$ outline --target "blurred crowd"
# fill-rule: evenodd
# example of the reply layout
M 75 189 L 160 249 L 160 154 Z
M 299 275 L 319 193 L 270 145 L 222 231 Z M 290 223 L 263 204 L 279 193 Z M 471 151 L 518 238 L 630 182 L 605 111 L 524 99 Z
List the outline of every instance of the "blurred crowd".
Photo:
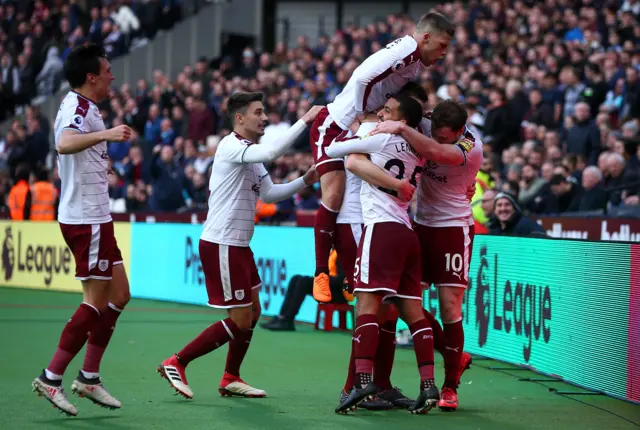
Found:
M 138 44 L 142 44 L 154 36 L 159 29 L 169 29 L 181 16 L 182 0 L 0 0 L 0 121 L 18 112 L 22 112 L 22 108 L 35 98 L 47 97 L 57 91 L 63 81 L 62 69 L 64 60 L 72 48 L 86 42 L 95 42 L 103 45 L 111 59 L 126 54 Z
M 474 202 L 474 214 L 481 223 L 488 223 L 491 214 L 483 210 L 485 191 L 508 191 L 521 214 L 610 213 L 625 207 L 638 207 L 640 190 L 640 0 L 609 1 L 577 0 L 514 1 L 472 0 L 467 3 L 455 2 L 438 6 L 438 10 L 452 18 L 458 28 L 446 58 L 420 75 L 420 83 L 428 90 L 430 109 L 443 98 L 462 101 L 469 111 L 469 127 L 483 138 L 486 159 L 478 176 L 478 193 Z M 232 130 L 225 108 L 228 96 L 239 90 L 265 92 L 269 123 L 263 139 L 275 139 L 313 104 L 327 104 L 335 98 L 360 62 L 396 38 L 412 33 L 414 25 L 411 18 L 393 15 L 360 29 L 351 23 L 334 34 L 323 36 L 313 45 L 303 36 L 288 45 L 280 41 L 272 52 L 258 52 L 247 46 L 238 58 L 202 59 L 171 78 L 158 69 L 149 80 L 112 89 L 112 99 L 101 107 L 107 127 L 127 123 L 136 131 L 130 142 L 109 144 L 109 155 L 114 165 L 110 191 L 116 211 L 160 210 L 165 211 L 203 210 L 206 206 L 208 174 L 218 141 Z M 0 141 L 0 160 L 11 170 L 13 152 L 24 146 L 39 146 L 49 124 L 43 119 L 28 119 L 26 124 L 15 123 L 15 130 Z M 299 176 L 312 163 L 307 136 L 301 136 L 293 151 L 269 167 L 276 181 L 287 181 Z M 267 222 L 293 222 L 296 210 L 317 208 L 318 189 L 309 188 L 289 202 L 261 208 L 257 216 Z

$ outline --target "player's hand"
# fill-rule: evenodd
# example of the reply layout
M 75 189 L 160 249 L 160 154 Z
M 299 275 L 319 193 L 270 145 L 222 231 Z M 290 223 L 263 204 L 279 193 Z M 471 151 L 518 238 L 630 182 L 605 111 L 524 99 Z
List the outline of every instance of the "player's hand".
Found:
M 405 202 L 409 202 L 412 198 L 415 191 L 415 187 L 407 181 L 401 181 L 399 185 L 396 190 L 400 199 Z
M 309 186 L 319 181 L 319 177 L 315 165 L 312 165 L 306 173 L 304 174 L 303 179 L 306 185 Z
M 324 107 L 325 106 L 315 105 L 317 106 L 312 106 L 307 113 L 305 113 L 301 119 L 306 123 L 311 124 L 315 119 L 319 113 Z
M 471 184 L 470 184 L 467 190 L 466 195 L 466 196 L 470 203 L 471 202 L 476 192 L 476 186 L 475 182 Z
M 121 125 L 116 127 L 106 130 L 105 140 L 109 142 L 125 142 L 129 140 L 131 136 L 131 129 L 126 125 Z
M 378 124 L 374 130 L 369 134 L 374 135 L 381 133 L 394 134 L 400 134 L 405 124 L 400 121 L 385 121 Z

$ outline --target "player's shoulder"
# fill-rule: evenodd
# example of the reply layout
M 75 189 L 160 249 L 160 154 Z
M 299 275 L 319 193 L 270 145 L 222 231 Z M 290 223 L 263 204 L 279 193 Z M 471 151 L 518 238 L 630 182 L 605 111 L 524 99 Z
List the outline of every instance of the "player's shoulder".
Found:
M 420 62 L 420 56 L 418 50 L 417 51 L 418 45 L 412 36 L 404 36 L 393 41 L 386 45 L 385 47 L 369 57 L 371 63 L 377 63 L 380 61 L 391 63 L 390 67 L 393 72 L 396 72 L 401 69 L 410 65 Z
M 253 142 L 243 137 L 235 132 L 231 132 L 230 134 L 226 136 L 220 141 L 219 146 L 219 150 L 221 149 L 223 150 L 230 147 L 239 146 L 245 147 L 253 144 Z

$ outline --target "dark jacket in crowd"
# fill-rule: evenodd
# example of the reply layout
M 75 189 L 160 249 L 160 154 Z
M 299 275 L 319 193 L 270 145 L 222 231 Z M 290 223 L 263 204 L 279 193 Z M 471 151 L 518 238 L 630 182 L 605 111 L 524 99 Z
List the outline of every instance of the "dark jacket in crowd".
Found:
M 589 165 L 596 165 L 601 146 L 600 137 L 600 132 L 598 127 L 594 121 L 590 120 L 580 123 L 576 123 L 568 132 L 567 137 L 566 150 L 567 154 L 580 155 L 585 156 Z
M 542 226 L 541 226 L 532 219 L 525 216 L 520 212 L 516 211 L 510 220 L 506 224 L 503 229 L 499 221 L 494 220 L 489 223 L 489 234 L 493 235 L 516 236 L 524 237 L 529 236 L 546 236 L 546 233 Z

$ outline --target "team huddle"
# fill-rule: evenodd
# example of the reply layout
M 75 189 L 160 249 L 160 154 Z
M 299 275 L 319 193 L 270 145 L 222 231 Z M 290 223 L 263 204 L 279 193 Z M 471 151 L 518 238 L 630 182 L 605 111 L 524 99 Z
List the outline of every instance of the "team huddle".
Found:
M 209 181 L 209 209 L 199 245 L 210 307 L 227 310 L 227 317 L 211 325 L 179 351 L 161 362 L 157 370 L 176 392 L 189 399 L 194 396 L 186 377 L 188 363 L 229 343 L 225 367 L 218 391 L 227 396 L 265 397 L 267 393 L 244 382 L 239 373 L 261 311 L 259 296 L 261 282 L 250 246 L 255 227 L 254 214 L 258 199 L 268 203 L 287 199 L 319 180 L 323 192 L 315 226 L 316 269 L 313 296 L 321 304 L 332 301 L 327 264 L 331 250 L 335 250 L 346 275 L 346 287 L 358 299 L 346 382 L 340 393 L 337 414 L 360 408 L 375 410 L 402 408 L 422 414 L 437 406 L 448 411 L 458 407 L 457 387 L 472 358 L 463 351 L 464 339 L 461 312 L 474 234 L 469 199 L 475 189 L 475 177 L 482 162 L 482 143 L 466 128 L 467 112 L 457 101 L 441 101 L 432 112 L 426 112 L 427 94 L 415 81 L 424 68 L 444 57 L 455 29 L 445 16 L 429 12 L 418 21 L 415 33 L 396 40 L 366 59 L 354 72 L 343 91 L 326 107 L 314 106 L 278 140 L 260 144 L 267 120 L 261 93 L 234 93 L 226 106 L 235 130 L 219 143 Z M 105 388 L 99 376 L 99 365 L 118 318 L 129 300 L 129 287 L 109 214 L 106 141 L 126 141 L 131 134 L 127 125 L 106 130 L 95 101 L 105 100 L 113 77 L 101 47 L 90 45 L 73 49 L 65 63 L 65 73 L 72 89 L 63 101 L 55 122 L 55 137 L 62 188 L 59 221 L 63 235 L 76 260 L 76 278 L 83 282 L 84 300 L 63 331 L 51 364 L 32 383 L 34 390 L 67 415 L 77 415 L 77 410 L 64 393 L 61 380 L 70 362 L 88 342 L 85 361 L 71 391 L 104 407 L 118 408 L 122 405 Z M 396 323 L 402 317 L 411 331 L 420 381 L 420 393 L 416 401 L 408 398 L 390 382 L 395 352 Z M 263 164 L 273 162 L 283 155 L 309 126 L 315 166 L 298 179 L 285 184 L 274 184 Z M 423 290 L 433 285 L 438 289 L 442 326 L 422 305 Z M 444 355 L 445 380 L 440 391 L 434 377 L 434 350 Z M 410 201 L 416 199 L 415 217 L 410 218 Z

